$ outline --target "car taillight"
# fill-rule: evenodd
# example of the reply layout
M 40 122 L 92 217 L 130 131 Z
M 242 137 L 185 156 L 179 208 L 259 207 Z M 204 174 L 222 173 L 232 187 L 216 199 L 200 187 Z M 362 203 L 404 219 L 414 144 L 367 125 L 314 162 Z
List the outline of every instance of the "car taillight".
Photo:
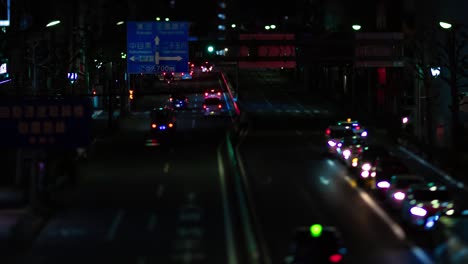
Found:
M 172 122 L 171 124 L 170 122 L 168 125 L 169 128 L 172 128 L 173 126 Z
M 172 102 L 173 100 L 173 98 L 169 98 L 169 101 Z
M 184 76 L 184 73 L 181 73 L 181 76 Z
M 359 148 L 357 149 L 358 153 L 362 153 L 362 148 Z
M 172 75 L 174 75 L 174 72 L 172 72 Z
M 163 72 L 163 75 L 166 75 L 166 72 Z
M 331 133 L 331 131 L 328 127 L 326 130 L 326 135 L 330 135 Z
M 206 105 L 203 105 L 203 108 L 206 109 Z
M 157 124 L 153 123 L 151 126 L 153 129 L 157 127 Z
M 205 96 L 208 96 L 208 93 L 205 93 Z
M 342 258 L 343 258 L 341 254 L 334 254 L 329 257 L 330 262 L 334 263 L 338 263 L 341 262 Z
M 355 130 L 360 130 L 360 127 L 358 126 L 354 127 L 357 129 Z
M 222 94 L 219 92 L 216 94 L 220 96 Z
M 218 108 L 222 108 L 222 105 L 220 104 L 219 103 Z

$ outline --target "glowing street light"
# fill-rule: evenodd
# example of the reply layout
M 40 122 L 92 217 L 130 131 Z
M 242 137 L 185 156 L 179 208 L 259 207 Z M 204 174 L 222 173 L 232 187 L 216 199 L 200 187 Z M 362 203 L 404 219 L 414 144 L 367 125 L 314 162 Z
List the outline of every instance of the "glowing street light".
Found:
M 271 25 L 270 26 L 271 29 L 276 29 L 276 25 L 273 24 Z
M 352 25 L 353 30 L 358 31 L 361 29 L 361 25 L 355 24 L 356 25 Z
M 170 19 L 169 18 L 165 18 L 165 20 L 167 23 Z
M 160 17 L 156 17 L 156 21 L 160 21 L 162 19 Z
M 122 21 L 118 21 L 116 24 L 116 25 L 120 26 L 118 25 L 122 25 L 126 22 Z
M 440 27 L 442 27 L 444 29 L 448 29 L 452 28 L 452 24 L 445 22 L 441 22 L 443 21 L 439 22 Z
M 270 30 L 270 26 L 268 25 L 266 26 L 265 27 L 266 30 Z
M 51 27 L 61 23 L 61 21 L 59 20 L 55 20 L 50 22 L 45 26 L 47 27 Z
M 232 24 L 231 27 L 232 28 L 236 28 L 236 24 Z

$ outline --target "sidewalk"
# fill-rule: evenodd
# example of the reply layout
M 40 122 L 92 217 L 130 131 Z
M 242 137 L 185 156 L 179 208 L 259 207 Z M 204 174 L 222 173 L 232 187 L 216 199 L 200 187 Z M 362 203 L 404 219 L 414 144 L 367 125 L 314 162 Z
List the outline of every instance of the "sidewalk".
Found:
M 36 210 L 33 210 L 27 206 L 27 202 L 21 193 L 17 191 L 8 189 L 0 190 L 0 194 L 2 205 L 0 208 L 0 252 L 5 252 L 2 256 L 3 259 L 10 257 L 21 252 L 21 250 L 30 245 L 49 217 L 51 212 L 50 210 L 44 210 L 40 212 Z
M 391 147 L 403 153 L 419 163 L 435 172 L 440 178 L 442 180 L 465 191 L 468 191 L 468 174 L 463 164 L 468 164 L 468 149 L 456 154 L 451 149 L 422 144 L 413 139 L 392 135 L 384 128 L 374 127 L 370 127 L 369 138 L 375 137 L 377 142 Z

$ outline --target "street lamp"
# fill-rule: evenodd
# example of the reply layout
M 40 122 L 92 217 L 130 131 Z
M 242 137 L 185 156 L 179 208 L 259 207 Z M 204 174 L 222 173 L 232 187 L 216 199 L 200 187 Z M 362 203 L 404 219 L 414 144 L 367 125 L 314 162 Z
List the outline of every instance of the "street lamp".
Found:
M 59 20 L 55 20 L 50 22 L 45 26 L 47 27 L 51 27 L 61 23 L 61 21 Z
M 355 25 L 352 25 L 352 29 L 356 31 L 359 31 L 361 29 L 361 25 L 357 24 L 353 24 Z
M 118 21 L 116 24 L 117 26 L 122 25 L 126 22 L 122 21 Z
M 445 22 L 441 21 L 442 22 L 439 22 L 440 27 L 442 27 L 444 29 L 449 29 L 453 26 L 451 25 L 453 24 Z
M 457 151 L 460 146 L 459 142 L 460 138 L 459 107 L 459 88 L 457 82 L 459 75 L 458 71 L 460 67 L 458 64 L 460 59 L 459 54 L 460 48 L 464 48 L 459 45 L 457 38 L 457 34 L 460 29 L 462 25 L 457 23 L 458 24 L 447 23 L 449 22 L 440 21 L 439 26 L 448 32 L 447 38 L 448 50 L 448 67 L 450 72 L 450 76 L 448 80 L 451 92 L 451 103 L 450 108 L 452 116 L 451 127 L 452 131 L 452 145 Z
M 33 71 L 32 76 L 33 74 L 32 82 L 32 86 L 34 96 L 37 92 L 37 68 L 36 53 L 36 49 L 38 46 L 40 42 L 39 41 L 35 41 L 32 46 L 32 59 Z M 41 29 L 40 33 L 41 33 L 46 29 L 54 26 L 60 24 L 60 20 L 52 20 L 54 21 L 50 21 L 45 27 Z

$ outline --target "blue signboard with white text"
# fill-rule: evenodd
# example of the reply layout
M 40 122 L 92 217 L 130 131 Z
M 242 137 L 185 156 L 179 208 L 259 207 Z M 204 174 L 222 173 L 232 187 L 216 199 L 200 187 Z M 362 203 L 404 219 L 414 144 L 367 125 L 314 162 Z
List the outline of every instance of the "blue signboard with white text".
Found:
M 155 74 L 163 72 L 188 72 L 188 67 L 189 52 L 188 43 L 188 36 L 189 22 L 127 22 L 127 72 L 130 74 Z
M 38 99 L 0 99 L 0 147 L 18 147 L 41 148 L 74 148 L 89 145 L 92 139 L 91 122 L 91 102 L 89 98 L 65 98 L 56 100 Z

